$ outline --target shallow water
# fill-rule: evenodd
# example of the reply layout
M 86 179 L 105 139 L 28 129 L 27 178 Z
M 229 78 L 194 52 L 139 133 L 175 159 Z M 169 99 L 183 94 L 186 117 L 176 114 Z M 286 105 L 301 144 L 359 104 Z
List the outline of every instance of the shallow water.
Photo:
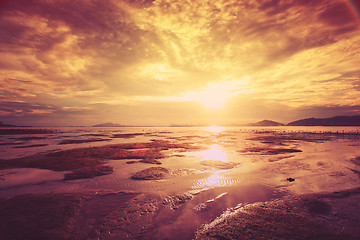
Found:
M 11 195 L 11 188 L 29 188 L 33 191 L 40 191 L 48 185 L 56 192 L 58 184 L 59 189 L 86 189 L 90 190 L 109 189 L 114 190 L 176 192 L 185 190 L 233 186 L 251 183 L 262 183 L 291 191 L 298 194 L 303 193 L 340 190 L 357 186 L 359 182 L 358 176 L 353 170 L 360 170 L 358 166 L 349 160 L 360 155 L 360 135 L 347 133 L 354 133 L 360 130 L 360 127 L 299 127 L 235 128 L 214 127 L 198 128 L 149 128 L 56 128 L 58 133 L 47 134 L 1 135 L 0 159 L 8 159 L 40 153 L 77 148 L 98 146 L 121 143 L 148 142 L 155 140 L 167 140 L 173 142 L 187 142 L 201 147 L 204 149 L 180 151 L 176 149 L 167 150 L 168 156 L 161 160 L 163 166 L 172 169 L 186 169 L 190 171 L 189 175 L 158 181 L 135 181 L 130 179 L 131 175 L 140 170 L 152 166 L 144 163 L 128 164 L 124 161 L 114 160 L 109 162 L 115 169 L 114 174 L 88 179 L 63 182 L 61 172 L 55 172 L 49 177 L 51 170 L 20 169 L 0 170 L 0 191 Z M 327 141 L 314 142 L 301 140 L 287 142 L 287 148 L 299 148 L 302 152 L 285 154 L 269 155 L 252 152 L 239 152 L 239 150 L 258 146 L 272 147 L 272 144 L 265 144 L 260 141 L 248 140 L 257 137 L 285 133 L 292 135 L 305 132 L 304 136 L 310 138 L 327 139 Z M 58 144 L 65 140 L 86 140 L 93 139 L 94 137 L 110 141 L 104 141 L 68 144 Z M 235 167 L 227 169 L 223 169 L 216 166 L 216 162 L 234 163 Z M 118 133 L 125 134 L 139 133 L 128 138 L 111 138 Z M 285 180 L 290 177 L 297 179 L 292 184 Z M 47 144 L 44 146 L 17 148 L 21 146 L 40 145 Z M 315 137 L 310 133 L 318 133 Z M 17 145 L 4 145 L 15 143 Z

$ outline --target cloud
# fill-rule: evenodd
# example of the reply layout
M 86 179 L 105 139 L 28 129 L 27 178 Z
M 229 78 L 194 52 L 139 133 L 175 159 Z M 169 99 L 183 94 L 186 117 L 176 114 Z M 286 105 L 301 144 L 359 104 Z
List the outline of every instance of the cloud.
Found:
M 348 1 L 342 0 L 309 1 L 261 0 L 242 1 L 228 0 L 187 1 L 153 0 L 119 1 L 107 0 L 103 1 L 33 0 L 11 0 L 2 2 L 0 16 L 0 49 L 2 57 L 0 61 L 0 99 L 5 105 L 11 102 L 26 102 L 30 105 L 22 112 L 34 113 L 30 109 L 37 104 L 55 106 L 52 112 L 38 114 L 46 117 L 65 115 L 72 109 L 82 109 L 81 114 L 88 117 L 92 114 L 86 111 L 100 112 L 97 104 L 108 107 L 109 117 L 116 118 L 115 111 L 110 107 L 136 104 L 137 108 L 121 108 L 129 121 L 133 121 L 155 102 L 160 106 L 171 104 L 188 105 L 182 101 L 166 103 L 167 99 L 202 91 L 208 85 L 225 84 L 230 79 L 250 79 L 243 88 L 254 90 L 245 97 L 264 100 L 264 107 L 287 106 L 294 111 L 298 108 L 343 103 L 352 106 L 351 99 L 357 98 L 359 86 L 359 74 L 352 74 L 358 70 L 359 21 Z M 18 105 L 11 104 L 3 111 L 15 116 Z M 177 105 L 178 112 L 188 112 Z M 338 94 L 339 89 L 347 94 Z M 153 110 L 163 112 L 159 107 Z M 350 74 L 351 78 L 343 77 Z
M 319 19 L 332 26 L 342 26 L 356 23 L 356 15 L 354 15 L 346 2 L 334 2 L 334 3 L 330 5 L 323 11 L 319 14 Z

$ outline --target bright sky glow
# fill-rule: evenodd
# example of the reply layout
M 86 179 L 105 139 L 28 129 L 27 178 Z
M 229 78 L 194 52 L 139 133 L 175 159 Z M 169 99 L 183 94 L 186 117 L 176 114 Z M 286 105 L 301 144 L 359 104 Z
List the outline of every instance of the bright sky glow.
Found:
M 178 101 L 193 102 L 197 102 L 201 104 L 205 107 L 209 109 L 220 109 L 231 97 L 239 95 L 241 93 L 248 93 L 252 91 L 243 87 L 247 85 L 249 78 L 247 77 L 242 79 L 237 80 L 227 81 L 212 83 L 208 83 L 206 87 L 201 90 L 197 91 L 190 91 L 185 94 L 178 97 L 170 97 L 166 100 Z
M 127 125 L 150 125 L 167 126 L 173 123 L 189 125 L 218 125 L 246 123 L 269 119 L 285 123 L 302 118 L 360 114 L 359 94 L 360 84 L 359 56 L 360 48 L 359 0 L 285 1 L 271 1 L 255 0 L 247 1 L 229 0 L 225 1 L 209 0 L 178 1 L 166 0 L 137 0 L 79 1 L 15 0 L 0 4 L 0 122 L 24 125 L 93 125 L 105 122 L 112 122 Z

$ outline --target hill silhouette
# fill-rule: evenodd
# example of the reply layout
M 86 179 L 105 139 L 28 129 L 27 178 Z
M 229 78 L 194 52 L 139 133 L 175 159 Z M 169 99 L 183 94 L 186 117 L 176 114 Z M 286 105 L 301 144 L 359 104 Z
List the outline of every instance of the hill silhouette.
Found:
M 337 116 L 330 118 L 311 118 L 303 119 L 291 122 L 286 125 L 289 126 L 360 126 L 360 115 L 356 115 L 358 116 Z
M 284 124 L 282 123 L 277 122 L 270 120 L 263 120 L 261 121 L 260 121 L 256 123 L 253 123 L 247 125 L 249 126 L 284 126 Z

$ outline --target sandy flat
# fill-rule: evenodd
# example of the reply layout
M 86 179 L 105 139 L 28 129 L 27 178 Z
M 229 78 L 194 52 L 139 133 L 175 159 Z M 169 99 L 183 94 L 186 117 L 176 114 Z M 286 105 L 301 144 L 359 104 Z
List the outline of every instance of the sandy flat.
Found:
M 96 146 L 77 147 L 70 143 L 68 149 L 56 149 L 43 152 L 34 150 L 25 146 L 45 144 L 50 149 L 66 138 L 59 135 L 55 141 L 26 134 L 19 146 L 26 147 L 12 150 L 21 151 L 31 149 L 32 154 L 0 160 L 0 196 L 2 204 L 0 210 L 0 224 L 4 239 L 185 239 L 262 239 L 341 239 L 358 239 L 360 234 L 356 227 L 360 224 L 359 202 L 360 170 L 358 140 L 355 135 L 339 135 L 328 133 L 321 133 L 272 131 L 232 130 L 216 133 L 197 129 L 185 130 L 179 132 L 163 130 L 159 131 L 121 133 L 117 139 L 124 142 L 112 144 L 98 142 Z M 80 131 L 75 133 L 66 133 L 74 139 L 78 136 L 84 137 L 84 133 Z M 101 133 L 87 131 L 89 139 Z M 7 144 L 14 141 L 9 136 Z M 128 133 L 131 138 L 124 138 Z

